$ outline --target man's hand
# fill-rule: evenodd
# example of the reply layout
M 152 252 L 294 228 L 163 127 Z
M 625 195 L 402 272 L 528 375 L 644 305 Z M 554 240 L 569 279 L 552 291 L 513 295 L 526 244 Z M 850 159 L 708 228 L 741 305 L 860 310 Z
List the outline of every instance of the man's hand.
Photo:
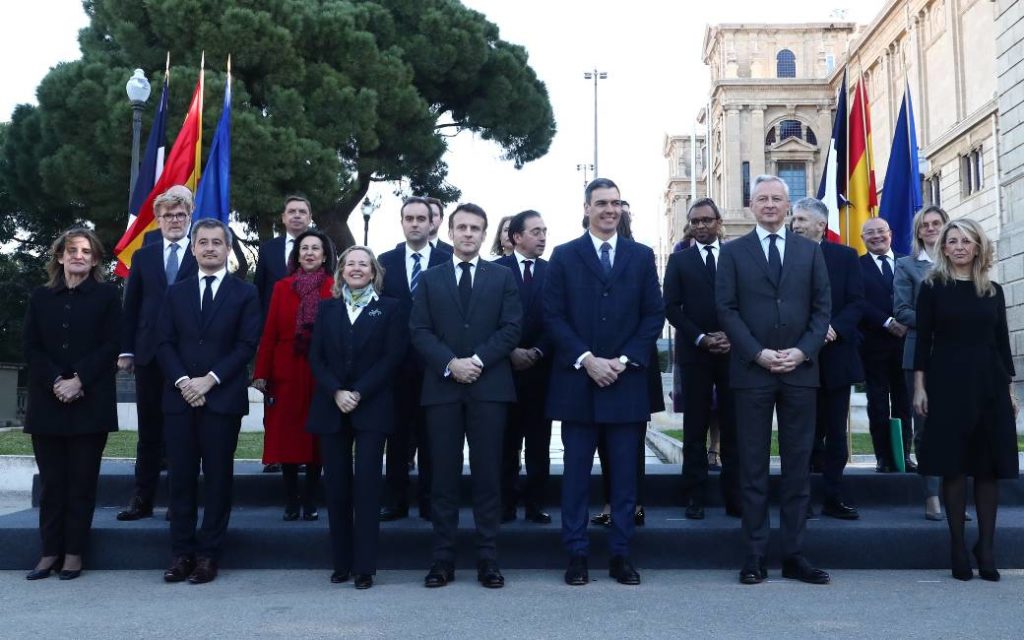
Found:
M 263 393 L 266 393 L 267 387 L 267 380 L 261 378 L 259 379 L 254 379 L 250 384 L 251 387 L 254 388 Z
M 625 365 L 616 360 L 601 358 L 589 354 L 582 362 L 582 366 L 599 387 L 607 387 L 614 383 L 617 379 L 619 374 L 625 369 Z
M 123 356 L 117 358 L 117 366 L 120 371 L 123 371 L 128 373 L 132 373 L 134 369 L 134 357 L 130 356 Z
M 353 392 L 345 390 L 337 390 L 334 395 L 334 400 L 339 409 L 344 413 L 347 414 L 353 411 L 358 405 L 361 396 L 357 392 Z
M 514 370 L 519 371 L 528 369 L 535 365 L 540 357 L 534 349 L 515 348 L 510 354 L 511 365 Z
M 788 373 L 794 370 L 801 364 L 807 360 L 802 351 L 796 348 L 791 348 L 777 352 L 780 358 L 772 372 L 775 373 Z
M 776 368 L 783 363 L 783 358 L 780 352 L 770 349 L 763 349 L 757 356 L 756 363 L 766 369 L 774 373 Z
M 928 404 L 927 393 L 923 387 L 924 386 L 915 386 L 913 397 L 913 407 L 915 412 L 922 417 L 927 417 L 928 411 Z
M 205 402 L 205 395 L 212 389 L 216 382 L 212 375 L 208 374 L 201 377 L 191 378 L 181 383 L 179 386 L 183 399 L 193 407 L 202 406 Z M 203 399 L 201 403 L 195 404 L 199 399 Z
M 901 338 L 905 337 L 908 330 L 907 326 L 893 319 L 886 328 L 889 333 L 897 337 Z
M 708 334 L 712 339 L 712 343 L 709 348 L 709 352 L 716 354 L 725 354 L 729 352 L 731 348 L 731 345 L 725 333 L 721 331 Z
M 68 403 L 78 399 L 83 396 L 82 385 L 80 380 L 77 375 L 70 379 L 63 379 L 57 380 L 53 386 L 53 391 L 55 395 L 61 402 Z
M 829 324 L 824 342 L 829 343 L 834 342 L 838 337 L 836 332 L 833 327 Z
M 478 380 L 482 372 L 482 368 L 471 358 L 455 358 L 448 364 L 448 369 L 452 376 L 457 382 L 465 384 L 470 384 Z

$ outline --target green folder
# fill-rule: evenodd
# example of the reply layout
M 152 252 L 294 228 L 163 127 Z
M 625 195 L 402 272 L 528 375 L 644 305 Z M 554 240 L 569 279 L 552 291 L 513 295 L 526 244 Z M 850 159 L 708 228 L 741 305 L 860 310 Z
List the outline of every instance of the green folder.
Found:
M 898 471 L 902 473 L 906 472 L 905 459 L 905 453 L 903 447 L 902 424 L 900 418 L 890 418 L 890 436 L 892 453 L 895 466 Z

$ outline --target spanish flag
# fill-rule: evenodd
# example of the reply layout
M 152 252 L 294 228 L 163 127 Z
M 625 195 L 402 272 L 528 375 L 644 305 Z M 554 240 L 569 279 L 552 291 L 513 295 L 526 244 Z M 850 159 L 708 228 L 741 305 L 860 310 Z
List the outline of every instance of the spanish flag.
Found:
M 163 171 L 140 209 L 136 218 L 116 245 L 114 251 L 118 261 L 115 272 L 118 276 L 127 277 L 134 252 L 142 247 L 146 233 L 158 227 L 153 208 L 153 201 L 161 194 L 171 187 L 177 185 L 184 185 L 194 192 L 199 181 L 201 168 L 203 94 L 204 88 L 204 71 L 201 63 L 200 75 L 187 114 L 180 131 L 165 162 Z
M 842 225 L 841 232 L 843 243 L 855 249 L 862 255 L 867 251 L 861 238 L 861 227 L 868 219 L 877 215 L 877 191 L 875 182 L 870 119 L 866 90 L 862 82 L 858 82 L 854 87 L 854 97 L 849 116 L 848 134 L 849 138 L 849 174 L 846 213 Z

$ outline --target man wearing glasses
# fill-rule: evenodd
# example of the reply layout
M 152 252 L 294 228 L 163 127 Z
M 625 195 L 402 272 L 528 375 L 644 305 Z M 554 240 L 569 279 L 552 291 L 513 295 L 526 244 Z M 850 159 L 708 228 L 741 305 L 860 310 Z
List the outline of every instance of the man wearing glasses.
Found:
M 130 274 L 125 287 L 121 353 L 117 362 L 119 369 L 130 373 L 134 370 L 138 424 L 138 439 L 135 469 L 135 490 L 126 508 L 117 514 L 117 520 L 130 521 L 152 516 L 154 499 L 163 457 L 163 414 L 161 402 L 164 376 L 156 359 L 157 338 L 155 329 L 160 308 L 168 285 L 195 276 L 198 264 L 189 248 L 188 232 L 194 207 L 193 195 L 187 187 L 179 185 L 172 187 L 155 199 L 153 208 L 163 240 L 144 245 L 133 254 Z

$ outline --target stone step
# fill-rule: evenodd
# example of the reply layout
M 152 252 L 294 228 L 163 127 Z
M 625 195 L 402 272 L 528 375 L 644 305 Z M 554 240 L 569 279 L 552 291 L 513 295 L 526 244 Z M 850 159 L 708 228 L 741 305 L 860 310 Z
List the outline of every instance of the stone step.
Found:
M 808 521 L 804 552 L 816 565 L 835 571 L 846 569 L 941 569 L 948 566 L 948 533 L 945 523 L 924 520 L 921 507 L 865 507 L 858 522 L 822 518 Z M 638 529 L 633 545 L 633 557 L 639 569 L 738 569 L 744 557 L 739 521 L 714 508 L 703 521 L 685 521 L 678 509 L 652 508 L 647 510 L 647 526 Z M 317 522 L 282 522 L 281 509 L 240 507 L 233 511 L 222 567 L 245 569 L 311 569 L 328 573 L 331 565 L 325 509 Z M 131 569 L 162 570 L 170 561 L 170 536 L 162 512 L 155 518 L 129 523 L 116 522 L 116 507 L 97 509 L 86 567 L 92 569 Z M 539 569 L 562 571 L 566 558 L 560 542 L 560 518 L 554 510 L 552 524 L 538 525 L 520 520 L 502 526 L 498 542 L 500 566 L 509 569 Z M 432 525 L 415 517 L 381 525 L 379 569 L 426 570 L 431 560 Z M 39 554 L 38 511 L 29 509 L 0 517 L 0 570 L 25 570 L 33 565 Z M 1000 508 L 997 548 L 999 567 L 1024 567 L 1024 506 Z M 463 570 L 475 567 L 471 510 L 463 509 L 460 514 L 458 567 Z M 590 526 L 592 549 L 591 570 L 602 572 L 607 565 L 606 528 Z M 779 561 L 779 530 L 772 529 L 769 564 L 775 576 Z M 968 544 L 972 544 L 977 533 L 973 522 L 968 525 Z M 771 516 L 777 526 L 778 511 L 773 507 Z

